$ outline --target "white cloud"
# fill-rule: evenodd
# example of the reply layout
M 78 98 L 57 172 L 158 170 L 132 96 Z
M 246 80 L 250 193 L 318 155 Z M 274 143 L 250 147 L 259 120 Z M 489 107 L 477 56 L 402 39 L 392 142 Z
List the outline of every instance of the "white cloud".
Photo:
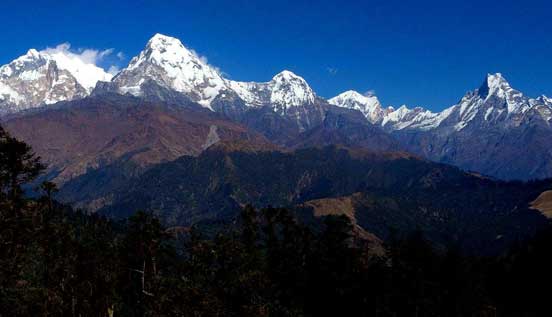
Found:
M 192 49 L 190 49 L 191 53 L 200 59 L 201 63 L 202 61 L 203 63 L 208 65 L 208 61 L 207 57 L 199 54 L 194 50 Z
M 64 54 L 68 59 L 79 60 L 86 64 L 93 65 L 107 70 L 108 73 L 112 74 L 119 71 L 119 67 L 114 59 L 121 60 L 125 58 L 124 52 L 117 52 L 116 54 L 113 48 L 102 50 L 88 48 L 84 49 L 83 48 L 73 49 L 70 43 L 66 42 L 53 47 L 48 47 L 40 52 L 53 55 L 56 54 Z
M 41 51 L 48 54 L 62 53 L 67 56 L 71 58 L 76 58 L 87 64 L 92 64 L 96 65 L 104 59 L 109 56 L 114 52 L 114 49 L 112 48 L 104 50 L 90 49 L 79 49 L 75 50 L 71 49 L 71 44 L 66 42 L 58 45 L 56 47 L 52 48 L 49 47 Z
M 199 54 L 194 50 L 193 49 L 189 49 L 191 53 L 197 57 L 201 62 L 213 69 L 221 76 L 223 77 L 227 77 L 229 75 L 221 71 L 219 67 L 212 65 L 209 64 L 208 59 L 207 57 Z
M 98 81 L 109 81 L 118 70 L 118 62 L 121 62 L 116 58 L 115 50 L 111 48 L 102 50 L 89 48 L 83 49 L 73 49 L 70 43 L 63 43 L 53 47 L 49 47 L 41 51 L 44 54 L 51 56 L 56 62 L 59 68 L 69 71 L 84 88 L 90 91 L 95 87 Z
M 338 68 L 332 67 L 327 67 L 326 69 L 329 74 L 333 76 L 337 74 L 339 70 Z
M 108 70 L 107 72 L 112 75 L 115 76 L 118 72 L 119 74 L 120 69 L 119 67 L 115 65 L 111 65 Z
M 374 96 L 376 95 L 376 91 L 373 89 L 371 89 L 367 91 L 364 94 L 364 96 L 371 97 L 369 96 Z

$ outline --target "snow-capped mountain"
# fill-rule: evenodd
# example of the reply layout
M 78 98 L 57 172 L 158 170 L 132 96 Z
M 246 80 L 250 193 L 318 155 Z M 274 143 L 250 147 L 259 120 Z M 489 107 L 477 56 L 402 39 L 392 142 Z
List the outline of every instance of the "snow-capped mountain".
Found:
M 368 120 L 379 125 L 394 136 L 407 150 L 432 160 L 455 165 L 462 168 L 505 179 L 524 179 L 552 177 L 552 104 L 546 95 L 535 98 L 528 97 L 512 87 L 500 73 L 487 75 L 483 83 L 479 88 L 465 94 L 457 104 L 436 113 L 420 107 L 410 108 L 402 106 L 397 109 L 383 109 L 379 103 L 375 104 L 369 100 L 358 97 L 358 93 L 345 93 L 329 100 L 333 104 L 345 108 L 359 109 Z M 374 113 L 383 115 L 373 116 Z
M 209 107 L 212 100 L 223 90 L 227 88 L 227 83 L 220 75 L 217 70 L 210 66 L 192 51 L 187 49 L 178 39 L 156 33 L 148 42 L 144 50 L 130 61 L 129 65 L 114 77 L 112 81 L 112 90 L 122 94 L 130 94 L 136 96 L 143 96 L 145 92 L 145 87 L 150 81 L 163 88 L 183 94 L 205 107 Z
M 488 74 L 484 82 L 481 87 L 473 91 L 469 92 L 460 100 L 458 104 L 444 110 L 436 115 L 437 120 L 429 117 L 427 121 L 435 120 L 432 129 L 436 129 L 452 133 L 466 129 L 483 129 L 481 128 L 505 129 L 517 127 L 530 121 L 534 124 L 538 122 L 550 126 L 550 112 L 552 109 L 546 96 L 542 96 L 536 99 L 525 96 L 519 91 L 512 88 L 503 76 L 499 73 L 495 74 Z
M 480 88 L 467 93 L 457 104 L 421 122 L 430 129 L 417 129 L 411 126 L 401 130 L 396 130 L 392 133 L 400 140 L 407 149 L 430 159 L 459 166 L 466 169 L 505 179 L 526 179 L 548 177 L 552 176 L 552 107 L 549 97 L 529 98 L 510 86 L 501 74 L 489 74 Z
M 24 55 L 5 65 L 0 67 L 0 114 L 12 113 L 55 103 L 61 101 L 71 100 L 85 97 L 89 94 L 98 81 L 109 81 L 112 76 L 93 64 L 86 64 L 82 60 L 69 56 L 62 52 L 48 52 L 31 49 Z
M 489 74 L 479 88 L 467 93 L 456 104 L 437 113 L 421 107 L 410 108 L 406 106 L 384 108 L 376 96 L 347 91 L 327 101 L 317 96 L 306 80 L 290 71 L 282 71 L 267 82 L 242 82 L 224 78 L 218 70 L 176 38 L 157 34 L 149 40 L 144 49 L 122 70 L 113 78 L 102 69 L 58 50 L 30 50 L 27 54 L 0 68 L 0 115 L 6 114 L 55 103 L 83 98 L 91 94 L 98 96 L 108 93 L 136 96 L 146 100 L 162 101 L 175 105 L 207 108 L 262 134 L 271 141 L 284 146 L 314 142 L 339 142 L 362 147 L 381 132 L 394 137 L 403 148 L 433 160 L 452 164 L 468 169 L 503 178 L 552 177 L 552 99 L 545 96 L 530 98 L 512 87 L 501 74 Z M 308 137 L 308 142 L 297 142 Z
M 373 94 L 367 95 L 363 95 L 353 90 L 349 90 L 338 95 L 328 100 L 329 103 L 338 106 L 350 109 L 360 110 L 364 115 L 371 123 L 376 124 L 382 121 L 390 111 L 390 109 L 383 109 L 381 104 L 377 97 Z
M 250 123 L 256 122 L 261 126 L 273 126 L 274 130 L 268 134 L 283 132 L 274 123 L 262 122 L 266 117 L 266 112 L 275 114 L 284 120 L 289 122 L 300 132 L 305 131 L 321 123 L 325 116 L 326 109 L 329 105 L 326 101 L 321 98 L 317 97 L 313 90 L 303 78 L 288 70 L 284 70 L 276 75 L 268 82 L 241 82 L 228 80 L 228 89 L 224 94 L 230 91 L 234 98 L 233 102 L 229 100 L 216 106 L 216 110 L 229 114 L 228 113 L 232 106 L 238 104 L 243 106 L 234 107 L 232 117 L 241 117 L 244 121 L 243 114 L 247 114 L 245 120 Z
M 127 67 L 114 77 L 108 90 L 123 94 L 130 94 L 136 96 L 143 96 L 151 93 L 150 88 L 152 84 L 166 90 L 179 93 L 207 108 L 214 110 L 212 104 L 215 99 L 227 99 L 231 96 L 239 98 L 245 106 L 256 108 L 270 105 L 278 113 L 283 115 L 287 113 L 290 108 L 308 105 L 315 103 L 316 95 L 304 79 L 289 71 L 283 71 L 275 76 L 268 82 L 259 83 L 255 82 L 241 82 L 225 79 L 216 68 L 208 64 L 192 50 L 185 47 L 179 39 L 159 34 L 156 34 L 150 39 L 145 48 L 139 55 L 133 58 Z
M 269 82 L 242 82 L 230 80 L 223 77 L 216 68 L 210 65 L 193 51 L 185 47 L 179 39 L 159 34 L 151 38 L 142 52 L 131 60 L 128 66 L 117 74 L 110 83 L 99 85 L 93 93 L 113 92 L 174 103 L 180 103 L 184 102 L 183 98 L 195 102 L 208 109 L 222 113 L 234 119 L 243 118 L 245 112 L 254 109 L 269 108 L 280 116 L 292 119 L 298 129 L 302 131 L 320 121 L 323 116 L 324 111 L 320 109 L 320 103 L 326 103 L 315 95 L 313 90 L 303 78 L 289 71 L 285 70 L 276 75 Z
M 544 96 L 534 99 L 526 97 L 520 92 L 512 88 L 501 74 L 488 74 L 484 82 L 480 88 L 466 94 L 457 104 L 437 113 L 418 107 L 411 109 L 403 105 L 397 109 L 391 108 L 384 109 L 375 96 L 367 97 L 353 91 L 348 91 L 328 100 L 333 104 L 341 107 L 360 110 L 370 122 L 380 125 L 390 131 L 403 130 L 412 130 L 427 131 L 435 129 L 446 129 L 450 131 L 459 131 L 471 125 L 501 125 L 508 126 L 521 124 L 527 116 L 535 115 L 544 122 L 550 123 L 552 109 L 550 99 Z
M 339 107 L 350 109 L 358 110 L 363 113 L 367 120 L 372 123 L 383 127 L 387 130 L 400 130 L 408 128 L 414 129 L 427 130 L 437 126 L 443 118 L 443 114 L 435 113 L 420 107 L 416 107 L 411 109 L 404 105 L 396 109 L 393 107 L 384 108 L 378 99 L 375 95 L 363 95 L 353 90 L 349 90 L 334 97 L 328 100 L 329 103 Z
M 144 95 L 144 86 L 149 82 L 153 82 L 163 88 L 181 93 L 204 107 L 212 109 L 211 104 L 215 98 L 235 93 L 248 107 L 260 107 L 271 104 L 277 112 L 283 114 L 291 107 L 314 103 L 316 96 L 305 80 L 289 71 L 284 71 L 273 77 L 271 81 L 263 83 L 234 81 L 223 78 L 216 69 L 208 64 L 193 51 L 186 48 L 180 40 L 166 35 L 156 34 L 151 38 L 142 52 L 131 60 L 129 65 L 113 78 L 112 83 L 118 93 L 139 96 Z
M 263 83 L 247 82 L 227 81 L 229 88 L 235 92 L 245 102 L 247 106 L 254 107 L 271 106 L 278 114 L 285 114 L 290 108 L 314 104 L 316 100 L 316 96 L 312 89 L 303 78 L 288 70 L 284 70 L 273 77 L 271 81 Z
M 242 82 L 230 80 L 223 77 L 216 68 L 210 65 L 192 50 L 185 47 L 179 39 L 156 33 L 147 43 L 144 49 L 123 69 L 114 77 L 92 64 L 87 64 L 61 50 L 46 50 L 39 52 L 34 50 L 1 68 L 0 87 L 0 115 L 42 106 L 58 102 L 83 98 L 90 94 L 99 95 L 107 93 L 114 93 L 179 104 L 184 104 L 190 101 L 214 111 L 223 113 L 234 119 L 241 118 L 251 109 L 269 109 L 287 120 L 290 119 L 299 131 L 303 131 L 322 121 L 324 114 L 323 107 L 328 104 L 316 95 L 305 79 L 287 70 L 281 72 L 266 82 Z

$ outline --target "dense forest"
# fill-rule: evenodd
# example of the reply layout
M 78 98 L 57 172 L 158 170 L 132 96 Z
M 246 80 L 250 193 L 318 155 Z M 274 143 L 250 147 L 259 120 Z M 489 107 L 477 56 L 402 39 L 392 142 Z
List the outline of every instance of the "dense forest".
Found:
M 24 191 L 45 169 L 28 145 L 0 130 L 0 316 L 350 316 L 544 316 L 549 309 L 546 289 L 552 282 L 552 255 L 549 251 L 552 244 L 552 230 L 545 230 L 530 240 L 520 241 L 499 257 L 467 256 L 455 245 L 436 248 L 425 238 L 422 231 L 396 232 L 385 242 L 385 252 L 376 252 L 372 246 L 354 237 L 350 220 L 342 216 L 324 217 L 319 227 L 303 224 L 287 209 L 269 207 L 261 210 L 246 205 L 233 221 L 215 232 L 200 231 L 194 227 L 163 227 L 160 221 L 149 211 L 138 211 L 126 220 L 110 220 L 95 214 L 87 214 L 55 201 L 56 185 L 46 181 L 39 186 L 40 196 L 27 197 Z

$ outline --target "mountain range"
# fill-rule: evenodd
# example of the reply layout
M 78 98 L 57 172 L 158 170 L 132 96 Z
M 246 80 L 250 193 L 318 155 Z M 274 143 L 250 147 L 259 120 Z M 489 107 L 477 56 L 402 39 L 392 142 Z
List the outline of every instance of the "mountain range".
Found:
M 547 222 L 550 192 L 552 172 L 552 100 L 547 97 L 530 98 L 511 87 L 502 74 L 488 74 L 479 88 L 465 94 L 458 103 L 440 112 L 433 112 L 420 107 L 383 107 L 377 96 L 348 91 L 329 99 L 318 96 L 305 79 L 285 69 L 266 82 L 242 82 L 230 80 L 175 38 L 157 34 L 150 39 L 142 52 L 115 76 L 60 51 L 31 49 L 27 54 L 0 68 L 0 121 L 10 133 L 30 144 L 48 166 L 47 173 L 41 178 L 55 181 L 60 189 L 57 197 L 63 202 L 114 217 L 126 217 L 138 209 L 152 210 L 168 225 L 192 225 L 233 219 L 241 206 L 251 203 L 258 207 L 270 205 L 289 207 L 308 221 L 323 215 L 341 213 L 349 217 L 362 235 L 380 241 L 389 237 L 391 227 L 409 231 L 420 227 L 431 236 L 432 241 L 442 245 L 455 241 L 468 248 L 491 251 L 534 232 Z M 544 179 L 526 183 L 515 181 L 531 179 Z
M 128 66 L 114 76 L 91 64 L 87 64 L 62 52 L 39 51 L 32 49 L 25 55 L 0 68 L 0 114 L 7 118 L 26 113 L 31 109 L 49 109 L 55 103 L 79 100 L 91 96 L 126 95 L 153 102 L 161 102 L 175 105 L 194 104 L 209 111 L 221 114 L 228 119 L 261 134 L 276 145 L 294 148 L 298 146 L 335 143 L 366 147 L 376 150 L 405 150 L 435 161 L 456 165 L 464 169 L 503 179 L 532 179 L 552 176 L 552 140 L 552 99 L 545 96 L 530 98 L 511 87 L 502 74 L 489 74 L 479 88 L 465 94 L 458 103 L 440 112 L 433 112 L 420 107 L 383 107 L 376 95 L 364 95 L 354 91 L 348 91 L 327 100 L 318 96 L 303 78 L 287 70 L 276 75 L 268 82 L 240 82 L 224 78 L 217 69 L 182 44 L 180 40 L 156 33 L 148 42 L 142 52 L 131 60 Z M 338 108 L 351 110 L 347 114 Z

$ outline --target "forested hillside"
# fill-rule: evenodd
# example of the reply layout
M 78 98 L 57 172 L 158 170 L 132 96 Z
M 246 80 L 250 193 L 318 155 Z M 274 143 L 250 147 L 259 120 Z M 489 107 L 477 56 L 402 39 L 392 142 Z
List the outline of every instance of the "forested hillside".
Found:
M 266 208 L 259 210 L 247 205 L 219 232 L 207 235 L 192 227 L 165 227 L 149 212 L 140 210 L 125 220 L 115 221 L 74 210 L 55 201 L 56 185 L 45 181 L 40 187 L 41 197 L 33 199 L 26 197 L 22 188 L 38 176 L 44 167 L 26 144 L 14 139 L 2 130 L 0 134 L 0 282 L 0 316 L 315 316 L 357 315 L 376 316 L 542 316 L 548 309 L 545 289 L 552 281 L 549 269 L 552 263 L 549 247 L 552 242 L 552 231 L 548 228 L 532 239 L 523 241 L 497 257 L 467 257 L 453 244 L 437 250 L 421 231 L 395 232 L 384 244 L 385 252 L 374 252 L 374 246 L 355 235 L 349 218 L 342 216 L 325 216 L 316 228 L 303 224 L 294 213 L 282 208 Z

